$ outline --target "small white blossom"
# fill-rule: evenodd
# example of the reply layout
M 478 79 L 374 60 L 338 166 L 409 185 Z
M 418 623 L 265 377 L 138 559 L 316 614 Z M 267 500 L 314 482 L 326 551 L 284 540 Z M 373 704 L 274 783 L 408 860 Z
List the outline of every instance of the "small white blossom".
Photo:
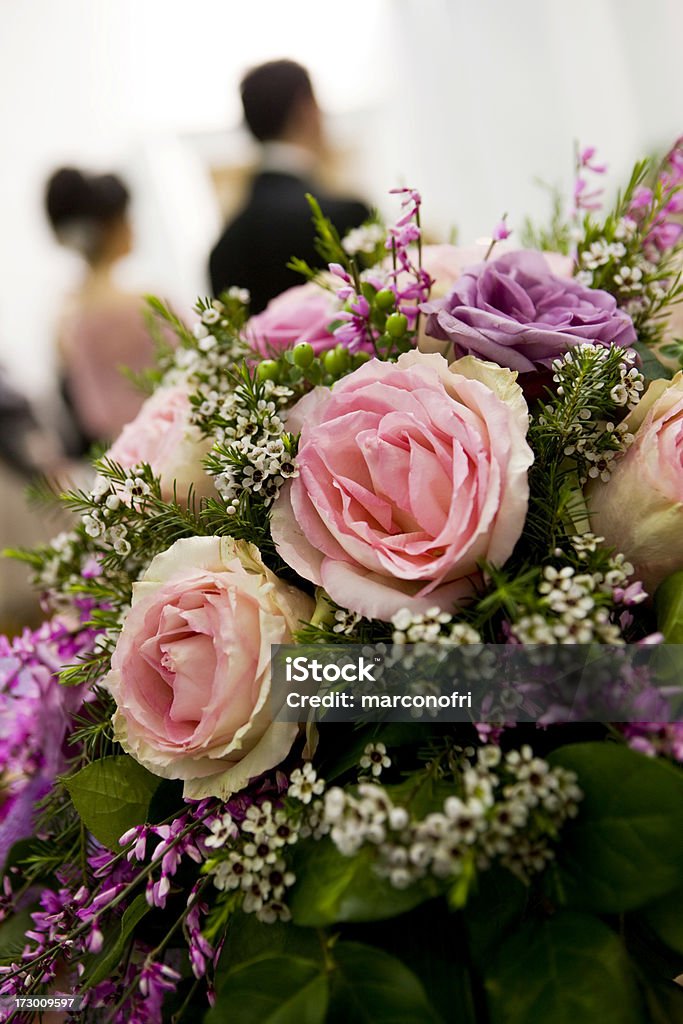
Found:
M 379 742 L 377 743 L 368 743 L 364 749 L 364 752 L 360 759 L 360 767 L 365 770 L 370 769 L 373 776 L 379 777 L 384 769 L 390 767 L 392 761 L 387 755 L 386 747 L 384 743 Z
M 310 762 L 305 762 L 301 769 L 295 769 L 292 773 L 290 777 L 288 792 L 289 796 L 300 801 L 305 804 L 310 803 L 314 795 L 319 795 L 325 790 L 325 785 L 324 780 L 318 778 L 315 770 Z

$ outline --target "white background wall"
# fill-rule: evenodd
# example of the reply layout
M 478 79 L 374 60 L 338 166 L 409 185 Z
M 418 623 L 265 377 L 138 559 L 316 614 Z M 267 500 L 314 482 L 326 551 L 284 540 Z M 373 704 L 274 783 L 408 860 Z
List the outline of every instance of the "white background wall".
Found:
M 80 271 L 76 261 L 55 247 L 41 211 L 44 179 L 57 164 L 69 162 L 125 172 L 135 190 L 138 251 L 123 272 L 130 283 L 166 295 L 186 309 L 205 288 L 204 261 L 220 222 L 204 168 L 186 139 L 238 127 L 237 83 L 243 70 L 256 61 L 288 55 L 309 65 L 336 136 L 353 141 L 360 152 L 356 180 L 387 215 L 395 208 L 385 192 L 395 184 L 412 184 L 423 190 L 426 227 L 441 239 L 457 224 L 463 244 L 487 232 L 506 209 L 514 226 L 526 212 L 543 214 L 546 202 L 533 177 L 570 185 L 573 140 L 597 144 L 618 183 L 640 153 L 664 146 L 683 130 L 683 79 L 678 48 L 683 37 L 683 3 L 673 0 L 495 0 L 285 0 L 49 0 L 0 0 L 0 359 L 31 394 L 44 394 L 52 378 L 52 322 L 62 294 Z

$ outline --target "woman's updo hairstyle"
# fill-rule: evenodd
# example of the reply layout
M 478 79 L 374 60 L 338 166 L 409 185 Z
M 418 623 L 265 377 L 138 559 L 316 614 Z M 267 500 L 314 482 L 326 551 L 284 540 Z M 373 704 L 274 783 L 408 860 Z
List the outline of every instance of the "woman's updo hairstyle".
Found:
M 107 227 L 125 215 L 130 199 L 129 190 L 121 179 L 113 174 L 90 175 L 71 167 L 64 167 L 54 172 L 47 183 L 45 199 L 47 214 L 58 240 L 67 247 L 75 250 L 88 259 L 97 257 Z

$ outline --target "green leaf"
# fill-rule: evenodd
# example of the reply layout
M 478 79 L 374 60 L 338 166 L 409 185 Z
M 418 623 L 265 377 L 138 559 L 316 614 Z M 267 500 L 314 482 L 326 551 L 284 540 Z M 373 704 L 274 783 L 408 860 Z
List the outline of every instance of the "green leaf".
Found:
M 132 758 L 125 755 L 105 757 L 86 766 L 75 774 L 63 780 L 76 809 L 88 830 L 105 846 L 112 851 L 120 852 L 119 837 L 130 828 L 146 821 L 151 798 L 159 784 L 159 779 L 150 773 Z
M 563 826 L 558 853 L 558 880 L 562 901 L 567 904 L 603 912 L 620 912 L 638 908 L 677 888 L 683 876 L 683 771 L 663 761 L 647 757 L 617 743 L 583 743 L 560 748 L 549 756 L 550 764 L 575 771 L 584 795 L 577 818 Z
M 459 1024 L 477 1024 L 478 1017 L 477 1001 L 483 997 L 478 980 L 471 972 L 471 959 L 468 938 L 464 924 L 465 914 L 449 912 L 445 899 L 440 898 L 426 902 L 400 919 L 400 923 L 394 919 L 368 924 L 344 926 L 344 940 L 356 940 L 381 948 L 384 952 L 397 957 L 410 968 L 419 979 L 433 1008 L 447 1021 L 455 1021 Z
M 441 1019 L 428 1000 L 423 987 L 418 978 L 401 961 L 377 948 L 352 942 L 341 942 L 332 949 L 335 967 L 332 977 L 331 1002 L 328 1024 L 419 1024 L 439 1024 Z
M 641 359 L 641 371 L 649 380 L 660 379 L 670 379 L 673 375 L 673 371 L 665 366 L 659 361 L 651 348 L 647 345 L 641 342 L 635 342 L 632 347 L 638 352 Z
M 514 929 L 518 928 L 529 898 L 529 889 L 508 871 L 498 866 L 494 866 L 490 869 L 480 873 L 476 888 L 471 895 L 464 918 L 467 928 L 473 958 L 481 967 L 487 962 L 493 950 L 498 946 L 502 939 Z
M 674 1022 L 683 1021 L 683 989 L 673 981 L 649 980 L 643 985 L 647 1011 L 647 1024 L 670 1024 Z
M 123 960 L 126 947 L 137 925 L 151 909 L 144 894 L 139 894 L 128 907 L 121 918 L 118 929 L 118 935 L 106 942 L 102 955 L 93 960 L 90 970 L 87 970 L 80 983 L 83 988 L 89 988 L 98 984 L 116 971 Z
M 683 886 L 674 892 L 670 892 L 663 898 L 644 908 L 642 914 L 646 921 L 662 942 L 673 951 L 683 955 Z
M 486 981 L 492 1024 L 630 1024 L 645 1024 L 635 983 L 631 976 L 629 962 L 618 936 L 597 918 L 577 913 L 563 912 L 543 923 L 526 925 L 503 943 L 486 973 Z
M 430 880 L 399 890 L 392 887 L 387 880 L 379 877 L 373 869 L 373 851 L 367 847 L 354 857 L 346 857 L 339 852 L 329 839 L 299 845 L 295 852 L 293 868 L 298 880 L 291 892 L 289 903 L 293 920 L 296 924 L 309 927 L 321 927 L 335 922 L 372 921 L 393 917 L 407 911 L 438 894 L 440 888 L 436 882 Z
M 31 929 L 34 925 L 31 915 L 31 910 L 39 908 L 27 908 L 9 917 L 0 924 L 0 964 L 10 964 L 19 960 L 22 951 L 26 945 L 25 934 L 27 930 Z
M 683 644 L 683 571 L 678 571 L 667 577 L 658 588 L 655 595 L 655 606 L 658 628 L 664 635 L 666 644 Z
M 255 915 L 236 911 L 230 916 L 217 972 L 223 976 L 240 964 L 279 954 L 298 957 L 312 961 L 322 958 L 322 947 L 315 931 L 279 921 L 269 924 L 261 923 Z
M 229 973 L 218 992 L 215 1005 L 204 1017 L 205 1024 L 273 1024 L 325 1024 L 329 994 L 327 978 L 318 963 L 304 959 L 286 956 L 272 956 L 240 967 Z

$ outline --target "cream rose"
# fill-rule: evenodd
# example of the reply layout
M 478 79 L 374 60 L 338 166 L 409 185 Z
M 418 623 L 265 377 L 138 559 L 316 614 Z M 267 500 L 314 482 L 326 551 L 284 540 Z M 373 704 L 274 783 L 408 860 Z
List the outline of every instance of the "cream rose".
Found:
M 633 563 L 636 575 L 651 594 L 666 576 L 683 567 L 683 372 L 678 372 L 671 381 L 657 380 L 651 383 L 641 401 L 626 421 L 635 438 L 634 443 L 615 464 L 608 482 L 592 481 L 587 489 L 592 528 L 626 556 Z
M 300 621 L 311 617 L 314 600 L 275 577 L 264 565 L 256 546 L 227 537 L 196 537 L 180 540 L 154 560 L 134 588 L 132 606 L 124 622 L 105 683 L 118 705 L 114 716 L 115 736 L 124 749 L 156 776 L 185 780 L 184 797 L 195 799 L 214 796 L 224 799 L 243 788 L 250 779 L 279 764 L 289 752 L 299 729 L 296 723 L 272 722 L 270 644 L 289 643 Z

